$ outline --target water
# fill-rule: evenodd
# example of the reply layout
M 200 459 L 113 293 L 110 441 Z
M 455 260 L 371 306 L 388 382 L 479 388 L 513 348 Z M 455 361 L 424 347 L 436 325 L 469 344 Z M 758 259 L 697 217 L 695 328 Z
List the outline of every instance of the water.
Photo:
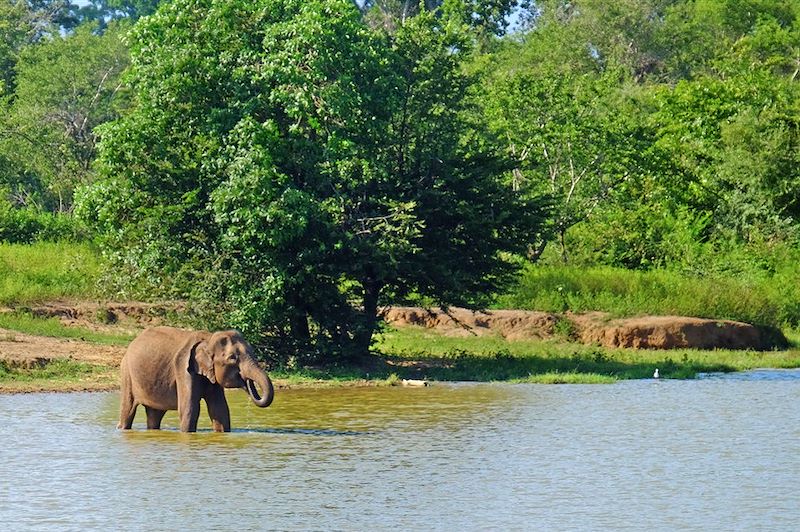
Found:
M 609 385 L 516 385 L 460 384 L 417 389 L 399 388 L 278 391 L 273 407 L 261 410 L 249 404 L 243 392 L 231 392 L 233 434 L 210 433 L 180 434 L 175 414 L 168 414 L 161 432 L 144 431 L 144 412 L 139 412 L 132 432 L 116 431 L 118 394 L 45 394 L 0 396 L 0 520 L 8 530 L 185 530 L 192 527 L 207 530 L 533 530 L 678 530 L 796 530 L 800 521 L 800 372 L 763 371 L 724 376 L 710 375 L 695 381 L 632 381 Z

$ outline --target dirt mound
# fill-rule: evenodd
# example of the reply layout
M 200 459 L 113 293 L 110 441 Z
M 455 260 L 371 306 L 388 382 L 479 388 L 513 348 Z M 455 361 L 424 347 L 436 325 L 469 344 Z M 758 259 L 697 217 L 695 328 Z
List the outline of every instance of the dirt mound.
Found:
M 450 336 L 487 335 L 499 335 L 509 340 L 546 339 L 565 335 L 583 343 L 615 348 L 658 349 L 690 348 L 705 349 L 745 349 L 764 350 L 786 346 L 786 339 L 779 331 L 763 328 L 740 322 L 676 316 L 647 316 L 624 319 L 611 319 L 604 313 L 573 314 L 557 315 L 543 312 L 512 310 L 497 310 L 477 312 L 459 308 L 449 308 L 446 313 L 441 309 L 426 309 L 407 307 L 390 307 L 384 314 L 386 321 L 395 326 L 413 325 L 433 329 L 442 334 Z
M 499 335 L 510 340 L 525 339 L 540 339 L 553 337 L 558 318 L 552 314 L 541 312 L 506 310 L 496 310 L 484 312 L 476 312 L 461 308 L 452 307 L 445 312 L 440 309 L 426 309 L 414 307 L 389 307 L 384 314 L 384 318 L 388 323 L 399 326 L 412 325 L 433 329 L 444 335 L 461 337 L 468 336 Z
M 569 316 L 577 326 L 578 336 L 583 343 L 595 343 L 609 347 L 619 347 L 643 349 L 663 349 L 686 348 L 709 349 L 744 349 L 765 350 L 785 345 L 785 338 L 782 343 L 776 336 L 777 331 L 771 331 L 745 323 L 726 320 L 715 320 L 676 316 L 648 316 L 626 319 L 608 320 L 606 316 L 599 314 Z

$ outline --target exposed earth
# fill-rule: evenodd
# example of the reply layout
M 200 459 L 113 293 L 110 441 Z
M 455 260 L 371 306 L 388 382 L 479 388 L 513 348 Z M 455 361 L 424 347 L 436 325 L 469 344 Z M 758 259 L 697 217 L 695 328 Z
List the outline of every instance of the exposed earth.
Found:
M 428 328 L 447 336 L 498 335 L 510 341 L 537 339 L 566 340 L 615 348 L 654 349 L 688 348 L 711 349 L 715 348 L 764 350 L 785 345 L 786 340 L 779 331 L 768 330 L 740 322 L 673 316 L 646 316 L 624 319 L 613 319 L 604 313 L 562 314 L 515 310 L 498 310 L 479 312 L 456 308 L 446 310 L 409 307 L 390 307 L 385 310 L 384 316 L 387 322 L 396 327 L 418 326 Z M 108 372 L 71 386 L 67 389 L 116 389 L 116 372 L 125 350 L 125 346 L 111 346 L 74 339 L 67 339 L 38 336 L 0 329 L 0 361 L 7 367 L 29 368 L 42 367 L 52 360 L 67 359 L 106 367 Z M 33 314 L 42 317 L 57 317 L 64 325 L 104 332 L 113 332 L 132 335 L 145 327 L 167 323 L 171 314 L 182 310 L 179 305 L 161 306 L 137 303 L 53 303 L 30 309 Z M 0 383 L 0 391 L 24 391 L 24 386 Z
M 597 312 L 582 314 L 565 313 L 560 315 L 542 312 L 515 310 L 497 310 L 478 312 L 457 308 L 450 308 L 446 312 L 440 309 L 424 309 L 413 307 L 390 307 L 385 314 L 385 320 L 395 326 L 420 326 L 436 330 L 443 334 L 453 336 L 486 335 L 497 334 L 509 340 L 544 339 L 559 337 L 587 344 L 595 344 L 611 348 L 660 349 L 690 348 L 711 349 L 715 348 L 765 350 L 786 345 L 786 339 L 779 331 L 755 326 L 742 322 L 675 316 L 645 316 L 613 320 L 608 314 Z

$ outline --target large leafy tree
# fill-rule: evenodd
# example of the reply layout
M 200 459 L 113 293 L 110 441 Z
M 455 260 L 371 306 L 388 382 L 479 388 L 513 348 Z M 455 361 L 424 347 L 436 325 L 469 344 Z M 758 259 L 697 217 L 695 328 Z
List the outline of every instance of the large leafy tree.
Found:
M 503 184 L 504 160 L 469 120 L 467 92 L 472 82 L 461 67 L 469 47 L 462 25 L 424 13 L 409 19 L 392 33 L 370 30 L 351 1 L 283 0 L 212 2 L 205 0 L 180 0 L 163 6 L 134 30 L 130 80 L 137 100 L 132 112 L 104 129 L 100 161 L 103 178 L 86 192 L 80 211 L 106 235 L 107 250 L 135 277 L 150 286 L 169 286 L 181 295 L 222 303 L 224 323 L 236 326 L 284 354 L 363 354 L 368 350 L 382 304 L 412 295 L 426 296 L 440 304 L 485 305 L 493 291 L 510 282 L 516 268 L 502 252 L 522 252 L 541 222 L 541 205 L 518 195 Z
M 531 5 L 531 0 L 383 0 L 355 0 L 355 4 L 361 9 L 369 25 L 393 31 L 411 18 L 422 12 L 433 13 L 444 18 L 455 19 L 470 27 L 480 40 L 484 42 L 491 37 L 504 35 L 508 28 L 512 14 Z
M 679 170 L 675 194 L 695 209 L 714 213 L 714 223 L 742 240 L 779 237 L 800 218 L 800 205 L 796 191 L 800 183 L 800 117 L 797 103 L 800 99 L 797 83 L 775 77 L 763 68 L 752 68 L 749 62 L 724 79 L 708 76 L 680 83 L 673 89 L 663 89 L 655 95 L 659 108 L 653 119 L 658 128 L 658 146 L 671 156 Z
M 14 80 L 17 60 L 20 52 L 24 45 L 28 43 L 33 29 L 30 10 L 25 2 L 14 2 L 10 0 L 0 0 L 0 99 L 9 97 L 14 92 Z
M 97 140 L 94 127 L 116 117 L 120 103 L 114 98 L 119 95 L 121 73 L 127 64 L 127 51 L 122 43 L 119 29 L 110 31 L 101 36 L 93 33 L 93 26 L 83 26 L 70 36 L 56 36 L 28 46 L 21 51 L 16 67 L 15 92 L 6 102 L 6 111 L 0 119 L 0 152 L 12 167 L 5 179 L 22 179 L 26 189 L 18 194 L 20 198 L 62 211 L 70 209 L 72 192 L 76 185 L 89 180 Z
M 518 39 L 504 41 L 497 50 L 476 62 L 484 73 L 481 91 L 476 96 L 490 129 L 500 138 L 514 166 L 511 185 L 522 193 L 547 194 L 553 199 L 554 211 L 547 229 L 537 242 L 531 242 L 530 259 L 539 259 L 549 242 L 558 242 L 562 262 L 568 261 L 567 234 L 572 227 L 589 219 L 596 211 L 604 209 L 628 184 L 639 170 L 641 155 L 648 141 L 635 104 L 636 90 L 628 90 L 634 83 L 626 67 L 610 65 L 589 53 L 585 42 L 576 41 L 573 34 L 551 12 L 546 12 L 535 27 Z

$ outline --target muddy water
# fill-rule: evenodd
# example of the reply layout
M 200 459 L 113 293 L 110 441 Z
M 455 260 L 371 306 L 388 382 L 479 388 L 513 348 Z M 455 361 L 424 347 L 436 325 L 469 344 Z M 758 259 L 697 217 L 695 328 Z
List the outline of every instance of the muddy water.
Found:
M 415 529 L 576 530 L 595 529 L 796 530 L 800 519 L 800 372 L 759 372 L 731 377 L 711 376 L 697 381 L 642 381 L 596 386 L 487 385 L 443 385 L 422 389 L 364 389 L 279 391 L 273 406 L 263 411 L 248 404 L 244 394 L 231 392 L 233 434 L 200 433 L 191 435 L 177 433 L 175 416 L 167 416 L 162 432 L 144 432 L 141 411 L 132 432 L 116 431 L 117 394 L 39 394 L 0 397 L 0 522 L 6 530 L 185 530 L 194 525 L 203 530 L 374 530 Z

